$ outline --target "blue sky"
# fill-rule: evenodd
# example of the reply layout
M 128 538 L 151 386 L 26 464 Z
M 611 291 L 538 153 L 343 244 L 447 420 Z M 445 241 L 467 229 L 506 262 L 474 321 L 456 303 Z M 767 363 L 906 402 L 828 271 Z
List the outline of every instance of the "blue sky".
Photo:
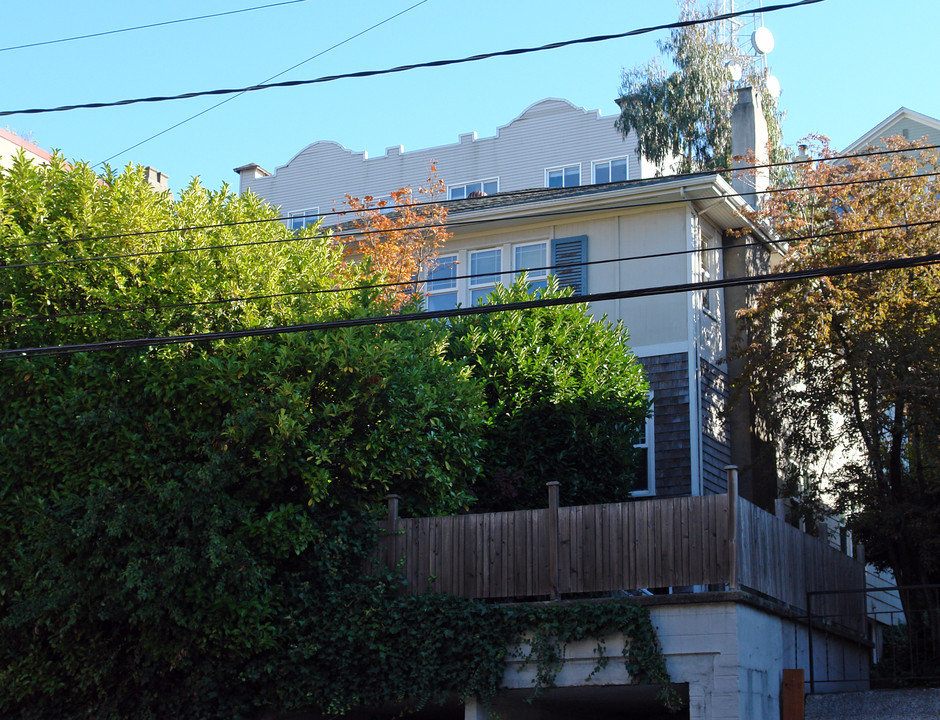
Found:
M 0 111 L 250 85 L 264 80 L 418 3 L 415 8 L 279 78 L 285 80 L 380 68 L 618 32 L 676 20 L 675 0 L 622 1 L 482 0 L 463 4 L 438 0 L 394 0 L 333 3 L 305 0 L 279 7 L 65 43 L 1 52 Z M 109 161 L 116 167 L 132 162 L 150 165 L 168 174 L 171 188 L 178 189 L 196 175 L 210 189 L 237 182 L 233 168 L 253 161 L 272 171 L 318 139 L 334 140 L 351 149 L 381 156 L 388 146 L 403 145 L 406 151 L 456 142 L 459 134 L 472 131 L 487 137 L 544 97 L 561 97 L 588 109 L 614 115 L 621 70 L 651 59 L 664 32 L 643 36 L 459 66 L 247 94 Z M 829 136 L 837 148 L 846 146 L 901 106 L 940 118 L 940 43 L 936 41 L 940 4 L 921 1 L 891 5 L 873 0 L 827 0 L 818 4 L 766 14 L 763 20 L 777 41 L 768 63 L 782 85 L 785 142 L 792 144 L 810 132 Z M 212 97 L 157 104 L 0 118 L 0 124 L 70 158 L 97 163 L 225 99 Z M 277 0 L 166 0 L 160 2 L 34 0 L 6 4 L 0 35 L 0 48 L 262 5 Z M 760 0 L 741 0 L 737 7 L 757 7 Z

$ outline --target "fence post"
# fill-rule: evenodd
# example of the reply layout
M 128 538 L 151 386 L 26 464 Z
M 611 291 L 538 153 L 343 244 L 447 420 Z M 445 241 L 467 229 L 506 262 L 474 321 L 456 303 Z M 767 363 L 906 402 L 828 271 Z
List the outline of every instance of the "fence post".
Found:
M 388 568 L 394 568 L 400 560 L 396 551 L 398 546 L 398 521 L 400 496 L 396 494 L 389 494 L 386 496 L 388 511 L 388 531 L 384 539 L 387 555 L 386 560 Z
M 560 481 L 551 481 L 546 483 L 548 490 L 548 540 L 549 568 L 552 588 L 551 593 L 551 600 L 560 600 L 561 595 L 560 590 L 559 549 L 560 545 L 559 532 L 559 493 Z
M 390 527 L 392 531 L 396 530 L 398 517 L 400 496 L 396 494 L 388 494 L 386 498 L 388 506 L 388 520 L 390 523 Z
M 729 465 L 724 468 L 727 474 L 728 515 L 729 559 L 730 564 L 728 576 L 728 591 L 739 591 L 738 572 L 738 554 L 737 550 L 738 542 L 737 502 L 738 492 L 738 466 Z
M 805 720 L 805 696 L 804 673 L 802 669 L 784 669 L 782 673 L 781 696 L 781 720 Z
M 815 694 L 814 652 L 813 641 L 813 624 L 811 604 L 812 598 L 812 591 L 807 591 L 806 599 L 807 613 L 808 645 L 809 660 L 810 694 Z

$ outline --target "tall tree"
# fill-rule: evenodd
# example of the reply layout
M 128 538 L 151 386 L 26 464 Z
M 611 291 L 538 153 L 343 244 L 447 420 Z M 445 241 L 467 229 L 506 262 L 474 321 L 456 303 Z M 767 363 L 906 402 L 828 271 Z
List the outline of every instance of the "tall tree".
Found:
M 940 341 L 940 270 L 932 266 L 859 273 L 763 286 L 754 307 L 743 314 L 749 340 L 739 349 L 746 362 L 744 380 L 771 435 L 780 441 L 784 455 L 809 481 L 833 497 L 859 538 L 865 542 L 870 560 L 892 569 L 901 585 L 940 583 Z M 935 253 L 940 239 L 937 211 L 936 153 L 924 151 L 870 155 L 837 162 L 824 140 L 816 140 L 811 150 L 819 161 L 796 167 L 792 185 L 768 195 L 756 220 L 769 223 L 790 245 L 780 270 L 821 268 Z M 907 147 L 900 137 L 887 140 L 887 150 L 899 151 Z M 940 650 L 940 630 L 935 617 L 932 628 L 935 653 Z M 908 613 L 914 622 L 921 614 Z
M 357 580 L 369 534 L 359 516 L 394 490 L 417 512 L 453 511 L 467 502 L 466 486 L 477 473 L 483 418 L 481 395 L 465 369 L 443 357 L 444 329 L 415 323 L 155 348 L 0 359 L 0 686 L 0 715 L 7 717 L 243 717 L 262 705 L 303 703 L 316 678 L 296 668 L 310 665 L 322 636 L 301 633 L 295 618 L 314 617 L 320 602 L 341 604 L 340 588 Z M 246 328 L 358 316 L 389 310 L 368 287 L 381 278 L 344 263 L 335 243 L 309 229 L 296 236 L 260 201 L 191 185 L 176 199 L 152 192 L 139 169 L 98 177 L 85 165 L 69 166 L 57 157 L 46 167 L 19 162 L 0 178 L 0 348 L 9 349 Z M 384 582 L 373 579 L 369 592 L 381 594 Z M 347 293 L 332 292 L 338 284 L 360 289 Z
M 731 164 L 731 115 L 734 102 L 734 83 L 727 63 L 741 53 L 723 38 L 718 23 L 707 23 L 672 30 L 668 39 L 658 43 L 660 53 L 673 68 L 668 70 L 656 59 L 623 72 L 620 93 L 621 114 L 617 121 L 617 127 L 625 137 L 634 129 L 638 139 L 638 153 L 657 166 L 667 166 L 667 171 L 682 173 L 729 168 Z M 776 102 L 765 90 L 763 79 L 749 70 L 740 83 L 753 85 L 762 90 L 762 106 L 767 120 L 772 152 L 780 145 L 781 137 Z M 679 0 L 680 20 L 694 20 L 718 13 L 717 2 L 708 3 L 704 14 L 698 10 L 697 0 Z

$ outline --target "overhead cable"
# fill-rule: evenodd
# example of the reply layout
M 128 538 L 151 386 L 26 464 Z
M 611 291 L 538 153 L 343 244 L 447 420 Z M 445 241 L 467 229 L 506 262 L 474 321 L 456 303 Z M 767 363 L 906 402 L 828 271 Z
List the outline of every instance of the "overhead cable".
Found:
M 0 271 L 14 269 L 60 265 L 65 265 L 213 250 L 218 250 L 309 241 L 317 237 L 300 235 L 282 238 L 177 248 L 120 253 L 13 264 L 0 265 Z M 72 242 L 91 241 L 220 228 L 284 221 L 285 217 L 269 218 L 163 229 L 64 239 L 60 241 L 38 241 L 16 245 L 0 246 L 0 250 L 21 249 L 31 247 L 51 247 Z M 758 195 L 849 186 L 882 182 L 892 182 L 940 175 L 939 171 L 901 176 L 888 176 L 881 178 L 869 178 L 833 183 L 767 189 L 753 192 Z M 472 226 L 507 220 L 506 216 L 495 218 L 481 218 L 466 220 L 447 220 L 395 228 L 396 231 L 422 230 L 436 228 Z M 538 219 L 567 216 L 584 213 L 584 208 L 567 209 L 525 214 L 525 219 Z M 643 203 L 630 203 L 605 207 L 604 210 L 620 210 L 644 208 L 675 204 L 677 200 L 672 199 Z M 340 229 L 332 234 L 335 239 L 385 233 L 383 229 Z M 441 200 L 405 206 L 411 208 L 426 205 L 445 205 L 459 201 Z M 734 194 L 707 199 L 725 199 L 739 197 Z M 531 191 L 516 191 L 504 195 L 525 194 Z M 333 214 L 351 214 L 355 211 L 339 211 Z
M 307 0 L 283 0 L 285 1 L 270 4 L 216 13 L 148 24 L 63 38 L 0 48 L 0 52 L 10 51 L 80 40 L 170 25 L 243 13 L 303 2 Z
M 0 111 L 0 116 L 23 114 L 36 114 L 122 106 L 141 103 L 150 103 L 171 101 L 211 95 L 226 95 L 278 88 L 295 87 L 327 83 L 345 79 L 373 77 L 401 73 L 417 69 L 442 67 L 475 62 L 498 57 L 514 56 L 546 51 L 576 45 L 601 42 L 635 36 L 663 30 L 676 29 L 726 20 L 745 15 L 753 14 L 753 10 L 742 10 L 699 19 L 687 20 L 632 30 L 621 33 L 601 35 L 551 43 L 539 46 L 491 52 L 455 59 L 440 60 L 403 65 L 391 68 L 344 73 L 303 80 L 285 81 L 244 87 L 190 92 L 167 96 L 142 97 L 109 102 L 84 103 L 45 108 L 35 108 Z M 826 0 L 799 0 L 795 2 L 764 7 L 761 11 L 765 13 L 824 2 Z
M 429 0 L 418 0 L 420 1 L 351 36 L 280 72 L 262 81 L 261 85 L 267 83 L 281 76 L 379 27 L 423 4 Z M 174 124 L 169 127 L 150 136 L 120 151 L 97 163 L 94 167 L 98 167 L 116 158 L 201 116 L 243 95 L 245 93 L 238 93 L 219 102 Z
M 409 287 L 434 281 L 432 277 L 417 281 L 412 280 L 388 282 L 342 287 L 336 287 L 312 290 L 288 291 L 250 296 L 241 296 L 208 300 L 116 308 L 102 308 L 91 310 L 4 318 L 0 317 L 0 324 L 55 320 L 70 317 L 98 316 L 134 312 L 147 312 L 277 299 L 285 297 L 299 297 L 322 294 L 330 294 Z M 525 273 L 548 272 L 619 263 L 723 251 L 722 247 L 704 247 L 579 262 L 518 269 L 457 275 L 446 278 L 450 280 L 470 280 L 480 277 L 515 275 Z M 734 249 L 744 249 L 769 245 L 784 245 L 801 241 L 935 225 L 940 225 L 940 218 L 933 220 L 860 228 L 761 241 L 747 242 L 736 245 Z
M 731 278 L 704 282 L 686 283 L 563 297 L 545 298 L 504 304 L 482 305 L 437 311 L 429 311 L 288 325 L 172 336 L 135 338 L 76 344 L 0 350 L 0 360 L 112 350 L 126 350 L 254 337 L 262 337 L 354 327 L 386 325 L 407 322 L 425 322 L 434 320 L 593 302 L 600 302 L 780 282 L 789 282 L 820 277 L 833 277 L 890 270 L 929 266 L 940 264 L 940 253 L 927 255 L 809 269 Z

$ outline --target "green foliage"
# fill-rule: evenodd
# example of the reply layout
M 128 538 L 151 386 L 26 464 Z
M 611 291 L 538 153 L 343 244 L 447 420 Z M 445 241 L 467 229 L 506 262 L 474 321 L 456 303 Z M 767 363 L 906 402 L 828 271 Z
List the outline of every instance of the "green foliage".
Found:
M 741 316 L 746 333 L 739 337 L 738 355 L 746 361 L 741 384 L 754 398 L 762 426 L 776 439 L 788 459 L 845 514 L 856 538 L 865 543 L 868 560 L 892 569 L 900 585 L 940 584 L 940 277 L 936 265 L 763 285 L 754 306 Z M 834 154 L 821 139 L 811 143 L 811 155 L 826 160 L 796 167 L 796 183 L 767 197 L 754 221 L 767 223 L 792 244 L 778 271 L 798 271 L 933 254 L 940 240 L 936 220 L 938 155 L 896 137 L 884 142 L 895 153 L 857 157 L 850 163 L 834 161 Z M 932 618 L 933 647 L 940 653 L 940 622 Z
M 5 684 L 0 710 L 8 718 L 104 718 L 185 716 L 190 718 L 253 717 L 265 710 L 281 712 L 310 708 L 329 715 L 392 703 L 415 709 L 449 695 L 488 698 L 498 693 L 510 654 L 536 666 L 536 691 L 551 686 L 569 643 L 623 633 L 622 659 L 634 682 L 659 684 L 666 704 L 676 703 L 648 611 L 625 602 L 559 605 L 501 606 L 441 595 L 399 596 L 394 575 L 362 577 L 357 572 L 369 556 L 371 535 L 366 517 L 344 514 L 328 518 L 299 505 L 283 505 L 261 514 L 223 488 L 184 488 L 141 495 L 135 508 L 128 494 L 119 498 L 103 489 L 98 498 L 48 503 L 37 522 L 45 524 L 48 541 L 36 549 L 35 566 L 42 590 L 30 603 L 15 602 L 1 626 L 0 679 Z M 188 543 L 154 545 L 154 527 L 163 516 L 169 524 L 201 502 L 220 503 L 208 524 L 192 527 Z M 597 669 L 609 662 L 604 645 L 598 645 Z M 88 519 L 95 519 L 96 534 L 87 537 Z M 84 586 L 77 598 L 61 588 Z M 222 532 L 228 541 L 212 543 L 213 534 Z M 147 528 L 139 524 L 142 513 L 151 519 Z M 122 547 L 121 536 L 138 547 Z M 85 563 L 70 561 L 77 551 Z
M 669 60 L 674 69 L 668 72 L 656 59 L 623 72 L 621 88 L 621 113 L 616 125 L 625 138 L 632 129 L 637 133 L 639 153 L 657 166 L 670 165 L 672 171 L 682 173 L 725 169 L 731 166 L 731 116 L 734 103 L 734 84 L 726 63 L 739 53 L 734 47 L 721 39 L 719 23 L 709 23 L 674 29 L 667 40 L 658 43 L 660 53 Z M 765 90 L 763 78 L 750 75 L 740 82 L 741 86 L 750 85 L 761 88 L 762 105 L 767 122 L 772 159 L 779 160 L 782 137 L 776 100 Z M 696 8 L 697 0 L 679 0 L 681 20 L 692 20 L 704 17 Z M 718 13 L 712 2 L 707 9 L 708 16 Z
M 401 597 L 395 576 L 368 571 L 374 536 L 371 514 L 390 490 L 405 496 L 403 505 L 416 514 L 451 512 L 466 505 L 485 447 L 484 428 L 491 411 L 470 368 L 450 357 L 448 326 L 405 323 L 379 328 L 356 328 L 152 349 L 12 359 L 0 363 L 0 688 L 0 716 L 12 718 L 240 718 L 313 706 L 327 713 L 387 702 L 421 704 L 444 693 L 491 695 L 498 686 L 507 649 L 537 616 L 445 596 Z M 308 230 L 297 239 L 257 200 L 191 186 L 175 201 L 150 189 L 138 168 L 99 179 L 84 164 L 70 167 L 58 157 L 46 168 L 19 161 L 0 180 L 0 346 L 7 348 L 238 328 L 377 313 L 385 308 L 371 291 L 291 295 L 236 303 L 214 303 L 221 299 L 370 283 L 364 269 L 346 266 L 331 241 Z M 626 359 L 620 336 L 592 329 L 579 309 L 569 336 L 558 321 L 506 325 L 528 336 L 533 357 L 523 365 L 533 378 L 499 408 L 551 397 L 562 407 L 582 401 L 574 386 L 587 383 L 587 397 L 602 400 L 605 382 L 625 391 L 590 358 L 606 342 Z M 664 678 L 651 627 L 638 610 L 623 606 L 621 624 L 633 637 L 627 657 L 638 678 Z M 559 640 L 602 629 L 576 613 L 546 627 Z M 598 434 L 609 412 L 603 406 L 574 429 Z M 565 337 L 564 353 L 535 351 L 539 342 Z M 187 249 L 180 254 L 141 254 L 164 249 Z M 563 353 L 572 354 L 570 371 L 563 368 Z M 187 225 L 205 229 L 155 232 Z M 248 242 L 249 247 L 201 249 Z
M 99 177 L 85 164 L 70 165 L 56 155 L 48 166 L 38 167 L 21 157 L 0 178 L 0 262 L 4 267 L 0 277 L 0 347 L 22 347 L 252 327 L 290 319 L 295 322 L 362 313 L 362 298 L 349 294 L 316 292 L 360 281 L 355 270 L 341 264 L 339 250 L 309 227 L 299 239 L 277 219 L 277 212 L 252 195 L 235 196 L 226 189 L 209 192 L 194 180 L 175 201 L 168 192 L 153 192 L 139 167 Z M 223 299 L 276 294 L 280 297 L 238 302 L 216 302 Z M 195 228 L 176 232 L 162 231 L 182 227 Z M 125 312 L 114 312 L 119 308 L 137 309 Z M 219 247 L 249 243 L 243 247 Z
M 523 311 L 470 316 L 452 322 L 449 355 L 468 362 L 473 376 L 482 382 L 491 419 L 486 434 L 486 466 L 473 491 L 478 499 L 477 509 L 500 510 L 543 507 L 546 501 L 545 482 L 559 480 L 564 504 L 584 504 L 624 500 L 638 482 L 636 444 L 649 409 L 648 386 L 641 366 L 626 346 L 626 332 L 620 324 L 592 321 L 583 303 Z M 494 305 L 534 299 L 523 277 L 511 287 L 497 286 L 488 301 Z M 553 277 L 547 289 L 538 292 L 543 298 L 570 294 L 570 290 L 560 291 Z

